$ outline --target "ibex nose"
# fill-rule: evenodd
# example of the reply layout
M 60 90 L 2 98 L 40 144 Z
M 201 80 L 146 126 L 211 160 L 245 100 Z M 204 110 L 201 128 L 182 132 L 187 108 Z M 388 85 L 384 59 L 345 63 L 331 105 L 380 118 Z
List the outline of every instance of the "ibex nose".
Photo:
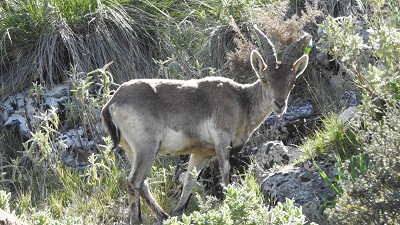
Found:
M 285 106 L 285 102 L 283 102 L 275 100 L 274 102 L 276 106 L 280 109 L 281 109 Z

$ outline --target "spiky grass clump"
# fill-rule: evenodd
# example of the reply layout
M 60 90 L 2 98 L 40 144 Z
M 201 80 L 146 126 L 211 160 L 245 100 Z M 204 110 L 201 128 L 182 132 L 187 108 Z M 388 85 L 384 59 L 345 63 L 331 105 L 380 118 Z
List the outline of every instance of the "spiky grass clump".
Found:
M 304 143 L 299 149 L 304 153 L 306 159 L 318 157 L 322 157 L 329 154 L 337 154 L 347 158 L 348 155 L 352 155 L 356 153 L 357 149 L 360 145 L 356 137 L 356 132 L 353 128 L 348 125 L 346 125 L 336 116 L 331 116 L 323 119 L 323 127 L 316 131 L 312 137 L 306 139 Z
M 171 15 L 175 15 L 179 12 L 179 17 L 174 17 L 176 24 L 170 28 L 170 36 L 174 51 L 170 59 L 160 62 L 161 71 L 160 75 L 168 78 L 172 77 L 181 79 L 196 78 L 212 75 L 225 76 L 236 79 L 235 75 L 226 71 L 227 54 L 232 51 L 237 47 L 234 41 L 235 36 L 239 35 L 235 27 L 250 23 L 251 19 L 251 12 L 254 7 L 265 7 L 266 3 L 259 1 L 236 0 L 222 1 L 214 1 L 206 0 L 204 1 L 187 1 L 179 3 L 179 8 L 176 2 L 169 7 L 173 7 L 168 11 Z M 182 16 L 181 12 L 185 12 L 185 16 Z M 180 35 L 174 35 L 177 31 Z
M 156 75 L 153 59 L 164 52 L 168 48 L 161 37 L 157 32 L 155 20 L 159 21 L 163 18 L 156 18 L 152 15 L 144 12 L 133 4 L 127 5 L 120 4 L 128 1 L 109 0 L 105 1 L 89 0 L 80 1 L 76 0 L 63 1 L 59 0 L 43 1 L 7 1 L 1 5 L 2 16 L 0 18 L 0 49 L 1 99 L 13 92 L 20 90 L 33 82 L 39 82 L 43 85 L 53 84 L 69 78 L 66 74 L 72 64 L 80 71 L 91 71 L 113 61 L 115 62 L 110 69 L 115 75 L 115 79 L 119 82 L 134 78 Z

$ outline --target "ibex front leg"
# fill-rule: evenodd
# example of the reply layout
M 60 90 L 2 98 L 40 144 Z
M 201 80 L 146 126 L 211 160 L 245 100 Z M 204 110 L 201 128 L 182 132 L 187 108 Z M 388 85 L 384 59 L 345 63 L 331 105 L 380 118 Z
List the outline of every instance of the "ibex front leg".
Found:
M 225 147 L 221 147 L 221 150 L 217 151 L 217 156 L 219 167 L 220 172 L 221 174 L 222 184 L 226 187 L 229 183 L 230 174 L 228 173 L 230 172 L 229 153 L 231 149 L 230 145 Z M 222 150 L 223 149 L 225 150 Z
M 196 154 L 192 154 L 189 161 L 187 172 L 184 182 L 181 196 L 179 201 L 174 211 L 174 215 L 180 216 L 185 208 L 190 196 L 198 174 L 193 174 L 194 170 L 199 173 L 202 170 L 206 167 L 208 163 L 212 156 L 210 153 L 210 155 Z
M 222 180 L 222 184 L 226 186 L 229 184 L 229 179 L 230 165 L 229 161 L 230 151 L 232 149 L 230 145 L 231 141 L 229 137 L 229 134 L 225 133 L 218 135 L 218 139 L 216 141 L 215 149 L 217 157 Z

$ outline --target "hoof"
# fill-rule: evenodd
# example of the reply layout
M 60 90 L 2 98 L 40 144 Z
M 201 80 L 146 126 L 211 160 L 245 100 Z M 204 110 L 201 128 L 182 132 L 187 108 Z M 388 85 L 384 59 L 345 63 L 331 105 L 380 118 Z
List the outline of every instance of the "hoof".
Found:
M 184 211 L 184 209 L 182 208 L 176 208 L 175 210 L 174 208 L 173 215 L 179 217 L 179 219 L 182 215 Z
M 170 218 L 170 216 L 164 212 L 161 212 L 157 214 L 157 221 L 161 223 L 161 225 L 163 221 Z

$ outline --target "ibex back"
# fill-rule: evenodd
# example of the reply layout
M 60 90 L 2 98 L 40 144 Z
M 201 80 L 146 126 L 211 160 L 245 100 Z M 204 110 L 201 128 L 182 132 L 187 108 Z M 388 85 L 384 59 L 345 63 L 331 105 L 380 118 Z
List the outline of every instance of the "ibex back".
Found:
M 265 52 L 266 60 L 254 49 L 250 57 L 251 64 L 258 78 L 254 84 L 240 84 L 226 78 L 214 77 L 187 81 L 159 79 L 144 79 L 132 80 L 121 85 L 112 98 L 104 107 L 102 111 L 102 119 L 110 134 L 116 148 L 119 143 L 125 151 L 131 165 L 131 170 L 127 180 L 131 206 L 132 222 L 141 221 L 140 204 L 140 196 L 147 204 L 160 222 L 169 217 L 154 199 L 145 180 L 148 175 L 155 160 L 157 154 L 172 155 L 191 154 L 188 169 L 180 199 L 175 209 L 174 214 L 181 214 L 188 200 L 196 178 L 190 171 L 194 169 L 201 171 L 213 156 L 217 156 L 223 184 L 227 185 L 229 181 L 229 157 L 231 149 L 241 149 L 251 135 L 269 115 L 273 111 L 278 115 L 285 112 L 289 95 L 295 80 L 305 69 L 308 63 L 308 55 L 303 55 L 296 62 L 294 56 L 311 37 L 306 35 L 291 45 L 283 56 L 282 63 L 277 62 L 275 50 L 268 38 L 255 26 L 255 32 Z

